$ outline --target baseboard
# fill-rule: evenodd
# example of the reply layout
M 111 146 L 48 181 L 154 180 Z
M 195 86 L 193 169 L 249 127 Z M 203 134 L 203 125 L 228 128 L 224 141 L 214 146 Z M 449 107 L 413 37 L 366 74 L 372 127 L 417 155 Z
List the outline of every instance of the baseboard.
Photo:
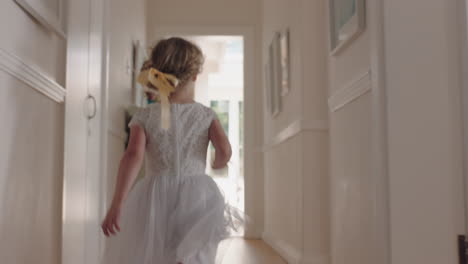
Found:
M 312 256 L 304 256 L 302 252 L 295 248 L 289 245 L 285 242 L 265 232 L 264 232 L 262 236 L 264 242 L 274 249 L 281 257 L 285 259 L 288 264 L 330 264 L 330 257 L 326 255 Z
M 255 240 L 262 239 L 262 232 L 257 231 L 255 228 L 247 228 L 245 231 L 244 235 L 243 237 L 247 239 L 251 239 Z
M 288 264 L 301 264 L 301 253 L 295 248 L 283 241 L 275 238 L 271 235 L 265 232 L 264 232 L 262 236 L 263 239 L 265 243 L 266 243 L 270 246 L 282 257 L 286 260 Z
M 300 264 L 330 264 L 330 257 L 328 256 L 318 256 L 316 257 L 302 257 L 300 261 Z

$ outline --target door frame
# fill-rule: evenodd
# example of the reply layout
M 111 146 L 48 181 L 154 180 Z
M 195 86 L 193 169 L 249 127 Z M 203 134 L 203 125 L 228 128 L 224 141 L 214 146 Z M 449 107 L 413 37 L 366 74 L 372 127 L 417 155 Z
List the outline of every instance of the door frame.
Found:
M 103 13 L 103 23 L 101 35 L 102 37 L 102 55 L 101 98 L 100 102 L 101 106 L 101 119 L 100 136 L 101 140 L 100 145 L 100 152 L 101 166 L 100 170 L 101 180 L 101 184 L 100 188 L 101 194 L 100 213 L 102 220 L 105 216 L 108 209 L 108 186 L 107 182 L 108 168 L 108 154 L 109 122 L 109 84 L 110 55 L 111 21 L 111 0 L 102 0 L 104 8 Z M 106 237 L 102 234 L 100 237 L 100 258 L 102 259 L 106 243 Z
M 231 36 L 235 35 L 244 37 L 244 140 L 244 165 L 245 195 L 245 211 L 251 221 L 245 231 L 245 237 L 250 238 L 260 238 L 263 231 L 263 195 L 259 196 L 259 189 L 263 190 L 263 182 L 258 179 L 259 168 L 257 168 L 259 161 L 263 160 L 260 141 L 256 140 L 259 132 L 255 130 L 255 113 L 262 110 L 261 97 L 260 99 L 255 90 L 256 78 L 255 74 L 256 70 L 255 58 L 256 50 L 256 44 L 255 31 L 254 27 L 244 26 L 211 26 L 195 25 L 185 26 L 177 25 L 173 26 L 169 25 L 159 25 L 151 34 L 148 34 L 148 43 L 152 44 L 156 41 L 169 35 L 218 36 Z
M 65 119 L 63 190 L 62 223 L 62 264 L 76 263 L 99 264 L 101 260 L 104 247 L 104 237 L 100 231 L 100 222 L 105 212 L 105 197 L 106 190 L 105 177 L 95 177 L 99 175 L 106 175 L 105 153 L 106 147 L 106 111 L 107 107 L 109 36 L 109 0 L 76 0 L 69 3 L 67 39 L 67 66 L 66 70 L 67 82 L 67 94 L 64 105 L 65 110 L 64 121 Z M 92 95 L 96 100 L 96 115 L 92 120 L 88 120 L 85 116 L 84 106 L 87 95 Z M 97 157 L 91 173 L 87 165 L 89 151 L 93 151 L 93 157 Z M 89 143 L 96 144 L 93 150 L 89 150 Z M 91 128 L 92 136 L 88 134 Z
M 374 260 L 382 264 L 391 264 L 390 217 L 390 208 L 388 164 L 388 124 L 387 109 L 385 53 L 384 11 L 384 0 L 373 0 L 367 2 L 368 14 L 368 26 L 370 34 L 371 72 L 371 83 L 372 87 L 371 98 L 371 120 L 372 124 L 371 135 L 371 172 L 373 176 L 372 186 L 374 202 L 373 210 L 374 218 L 372 223 L 373 243 L 374 248 L 369 251 L 374 252 Z
M 463 169 L 464 191 L 464 213 L 465 219 L 464 223 L 465 231 L 465 236 L 468 236 L 468 166 L 468 0 L 459 0 L 458 4 L 460 8 L 458 8 L 459 12 L 458 16 L 460 20 L 461 29 L 459 30 L 460 34 L 460 53 L 462 54 L 461 65 L 461 98 L 462 107 L 463 151 Z

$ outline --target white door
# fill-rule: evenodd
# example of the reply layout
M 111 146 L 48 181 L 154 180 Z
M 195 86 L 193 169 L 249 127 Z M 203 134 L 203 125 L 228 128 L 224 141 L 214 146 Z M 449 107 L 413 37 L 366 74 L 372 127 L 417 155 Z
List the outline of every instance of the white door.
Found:
M 105 86 L 105 69 L 104 20 L 105 0 L 75 0 L 69 2 L 69 6 L 67 50 L 67 79 L 66 83 L 67 95 L 65 106 L 65 137 L 63 203 L 62 264 L 78 263 L 95 264 L 100 262 L 101 243 L 100 222 L 102 217 L 101 164 L 101 130 L 102 126 L 101 95 Z

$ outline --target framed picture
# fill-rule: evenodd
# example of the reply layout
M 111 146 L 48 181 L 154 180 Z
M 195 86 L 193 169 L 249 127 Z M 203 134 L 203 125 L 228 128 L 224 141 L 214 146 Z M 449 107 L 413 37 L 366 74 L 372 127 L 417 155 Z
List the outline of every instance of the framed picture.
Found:
M 268 56 L 267 61 L 264 67 L 265 85 L 265 101 L 267 110 L 271 115 L 272 111 L 272 104 L 271 106 L 272 101 L 271 82 L 271 71 L 272 73 L 271 67 L 271 63 Z
M 366 21 L 365 16 L 365 0 L 329 0 L 330 36 L 330 51 L 332 55 L 335 55 L 348 45 L 364 31 Z
M 140 72 L 141 68 L 147 58 L 147 54 L 145 49 L 139 41 L 135 41 L 133 44 L 132 65 L 132 76 L 133 74 L 132 80 L 133 102 L 134 106 L 142 107 L 146 106 L 146 98 L 144 92 L 144 87 L 136 81 Z
M 289 34 L 289 30 L 285 30 L 280 33 L 279 37 L 280 55 L 281 82 L 281 95 L 284 96 L 288 94 L 290 90 L 290 53 Z
M 271 87 L 270 78 L 270 62 L 267 58 L 267 61 L 265 65 L 263 70 L 264 74 L 263 75 L 265 78 L 265 86 L 264 84 L 265 90 L 265 102 L 266 108 L 269 113 L 271 113 L 271 92 L 270 85 Z
M 56 33 L 61 37 L 66 38 L 65 25 L 65 10 L 66 0 L 13 0 L 20 6 L 46 28 Z
M 280 34 L 276 33 L 272 41 L 269 46 L 268 65 L 266 70 L 268 74 L 269 78 L 267 85 L 269 101 L 270 112 L 273 117 L 277 116 L 281 111 L 281 82 L 282 78 L 281 73 L 280 45 Z

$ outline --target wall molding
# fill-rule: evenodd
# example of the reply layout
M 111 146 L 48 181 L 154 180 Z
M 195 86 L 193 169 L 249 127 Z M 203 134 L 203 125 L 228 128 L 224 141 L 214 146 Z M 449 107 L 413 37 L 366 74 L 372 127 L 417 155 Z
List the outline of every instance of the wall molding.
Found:
M 316 257 L 310 257 L 306 258 L 302 257 L 300 261 L 300 264 L 329 264 L 331 258 L 328 256 L 318 256 Z
M 311 132 L 309 131 L 318 132 L 327 132 L 329 128 L 328 121 L 326 120 L 313 120 L 307 121 L 303 119 L 296 119 L 274 136 L 272 138 L 269 142 L 264 145 L 263 151 L 266 151 L 275 146 L 279 145 L 303 132 Z
M 66 90 L 60 85 L 56 82 L 47 76 L 39 70 L 25 62 L 19 57 L 0 48 L 0 69 L 16 78 L 29 86 L 34 89 L 45 95 L 58 103 L 64 103 L 66 94 Z
M 263 239 L 265 243 L 266 243 L 276 251 L 279 255 L 285 259 L 288 264 L 301 264 L 301 253 L 295 248 L 289 245 L 285 242 L 281 240 L 275 238 L 271 235 L 266 232 L 264 232 L 262 236 Z
M 281 257 L 285 259 L 288 264 L 329 264 L 330 256 L 323 256 L 305 257 L 300 251 L 289 245 L 285 242 L 281 240 L 275 238 L 271 235 L 266 232 L 264 232 L 262 236 L 264 242 L 274 249 Z
M 335 112 L 339 110 L 360 97 L 367 93 L 371 91 L 372 84 L 371 81 L 371 71 L 369 70 L 362 74 L 355 80 L 346 85 L 342 88 L 337 91 L 328 99 L 328 103 L 330 112 Z
M 389 154 L 388 139 L 387 93 L 386 71 L 385 67 L 386 63 L 385 49 L 384 0 L 368 1 L 369 19 L 370 50 L 372 78 L 371 115 L 372 128 L 371 135 L 371 168 L 373 177 L 372 184 L 373 188 L 372 192 L 374 201 L 372 230 L 373 236 L 374 251 L 372 255 L 375 257 L 374 262 L 379 262 L 379 264 L 392 264 L 390 211 L 389 178 L 388 152 Z

